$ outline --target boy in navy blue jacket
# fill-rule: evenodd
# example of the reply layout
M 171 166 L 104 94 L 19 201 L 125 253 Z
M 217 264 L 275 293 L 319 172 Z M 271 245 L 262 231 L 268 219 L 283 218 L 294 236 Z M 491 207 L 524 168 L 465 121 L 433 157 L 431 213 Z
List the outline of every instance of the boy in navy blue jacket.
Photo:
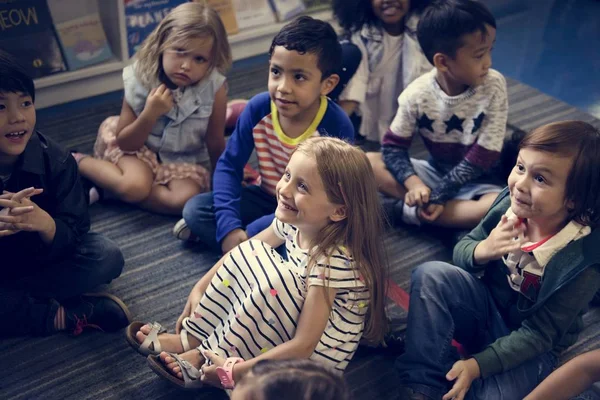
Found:
M 4 322 L 1 335 L 48 334 L 63 330 L 78 334 L 87 326 L 109 331 L 116 330 L 128 324 L 129 313 L 125 305 L 115 296 L 102 293 L 84 293 L 119 276 L 124 263 L 121 252 L 115 244 L 98 234 L 89 233 L 90 223 L 87 206 L 79 179 L 75 160 L 55 143 L 35 130 L 36 116 L 34 104 L 35 94 L 33 81 L 13 57 L 0 50 L 0 269 L 2 276 L 0 284 L 0 316 Z

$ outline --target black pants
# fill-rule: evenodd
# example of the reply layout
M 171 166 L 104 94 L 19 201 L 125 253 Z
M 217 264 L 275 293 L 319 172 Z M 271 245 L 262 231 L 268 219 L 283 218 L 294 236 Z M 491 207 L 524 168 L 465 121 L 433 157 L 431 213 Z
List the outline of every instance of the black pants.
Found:
M 41 335 L 54 333 L 54 319 L 61 301 L 71 298 L 94 289 L 98 285 L 108 283 L 120 275 L 124 264 L 122 253 L 114 242 L 97 233 L 88 233 L 84 237 L 80 245 L 67 257 L 50 265 L 4 265 L 2 269 L 17 269 L 23 273 L 12 274 L 12 278 L 2 280 L 0 284 L 0 317 L 3 323 L 3 328 L 0 332 L 0 336 L 13 336 L 30 334 Z

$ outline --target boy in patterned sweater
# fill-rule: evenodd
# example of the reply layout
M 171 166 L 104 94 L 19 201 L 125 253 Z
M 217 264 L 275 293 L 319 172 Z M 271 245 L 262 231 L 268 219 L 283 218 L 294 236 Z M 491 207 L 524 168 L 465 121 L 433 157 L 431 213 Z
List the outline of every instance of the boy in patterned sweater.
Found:
M 435 68 L 417 79 L 398 97 L 399 107 L 396 115 L 382 142 L 382 152 L 368 154 L 376 174 L 381 192 L 396 199 L 388 209 L 392 222 L 399 220 L 418 225 L 426 223 L 459 228 L 472 228 L 479 222 L 501 189 L 488 173 L 499 160 L 504 140 L 508 108 L 505 78 L 491 67 L 491 53 L 496 34 L 496 24 L 493 16 L 484 4 L 471 0 L 435 1 L 422 15 L 418 28 L 418 40 L 425 54 Z M 415 130 L 419 132 L 430 155 L 428 161 L 409 158 L 408 152 Z
M 174 234 L 178 239 L 198 241 L 213 249 L 219 249 L 225 253 L 270 225 L 277 202 L 275 195 L 275 186 L 283 174 L 291 154 L 298 144 L 313 136 L 331 136 L 353 141 L 353 126 L 344 111 L 325 96 L 333 90 L 339 81 L 339 76 L 335 72 L 341 63 L 341 48 L 334 30 L 328 23 L 305 16 L 297 19 L 283 27 L 273 40 L 269 53 L 270 57 L 268 91 L 254 97 L 250 100 L 239 118 L 234 132 L 216 166 L 213 181 L 213 192 L 197 195 L 187 202 L 183 211 L 183 218 L 174 227 Z M 243 186 L 244 168 L 255 148 L 260 176 L 258 185 Z

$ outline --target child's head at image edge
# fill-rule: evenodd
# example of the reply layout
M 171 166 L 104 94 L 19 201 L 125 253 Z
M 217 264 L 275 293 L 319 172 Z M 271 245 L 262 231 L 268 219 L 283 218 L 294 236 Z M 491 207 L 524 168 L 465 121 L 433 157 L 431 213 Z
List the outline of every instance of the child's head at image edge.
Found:
M 583 225 L 594 227 L 600 222 L 600 142 L 600 131 L 584 121 L 562 121 L 548 124 L 540 127 L 527 134 L 520 143 L 518 159 L 508 179 L 508 185 L 511 195 L 511 208 L 519 218 L 536 218 L 542 220 L 555 220 L 558 225 L 573 220 Z
M 491 54 L 496 35 L 496 22 L 494 17 L 486 6 L 481 2 L 473 0 L 435 0 L 423 13 L 418 24 L 417 33 L 419 43 L 429 62 L 450 79 L 457 83 L 469 86 L 476 86 L 482 83 L 492 65 Z
M 200 3 L 190 2 L 179 5 L 168 14 L 142 44 L 135 57 L 137 61 L 136 73 L 141 82 L 148 88 L 153 88 L 164 82 L 169 88 L 192 86 L 207 76 L 215 69 L 224 75 L 231 65 L 232 60 L 231 51 L 224 26 L 216 11 Z
M 36 113 L 34 105 L 35 91 L 33 80 L 16 58 L 0 49 L 0 163 L 8 165 L 12 165 L 24 150 L 35 128 L 36 120 Z
M 320 104 L 320 98 L 330 93 L 335 87 L 340 79 L 337 71 L 341 64 L 341 47 L 334 29 L 326 22 L 307 16 L 301 16 L 284 26 L 273 40 L 269 50 L 269 70 L 268 89 L 271 99 L 275 104 L 280 115 L 286 118 L 297 120 L 311 120 L 315 116 Z
M 264 360 L 256 364 L 251 370 L 236 386 L 231 396 L 231 400 L 277 400 L 281 399 L 292 400 L 350 400 L 350 392 L 341 374 L 335 372 L 321 364 L 310 360 Z
M 387 30 L 398 28 L 402 31 L 405 18 L 410 14 L 415 13 L 419 13 L 428 6 L 431 0 L 333 0 L 332 7 L 335 16 L 340 25 L 346 33 L 351 33 L 359 31 L 365 26 L 374 27 L 381 25 Z
M 308 139 L 299 145 L 291 157 L 285 172 L 276 189 L 279 205 L 275 214 L 277 218 L 298 228 L 301 234 L 312 231 L 312 246 L 317 246 L 311 253 L 308 263 L 309 269 L 320 259 L 328 257 L 333 249 L 341 249 L 348 252 L 353 259 L 361 279 L 369 290 L 370 302 L 363 335 L 365 339 L 378 344 L 382 339 L 385 328 L 385 287 L 387 276 L 386 258 L 383 246 L 383 219 L 377 191 L 377 187 L 372 168 L 364 152 L 340 139 L 328 137 L 318 137 Z

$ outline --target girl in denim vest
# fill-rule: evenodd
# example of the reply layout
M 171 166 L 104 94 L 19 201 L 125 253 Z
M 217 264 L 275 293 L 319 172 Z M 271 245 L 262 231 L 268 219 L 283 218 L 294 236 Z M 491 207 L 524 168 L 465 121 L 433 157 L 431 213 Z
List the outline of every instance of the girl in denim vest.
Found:
M 431 0 L 334 0 L 332 4 L 334 16 L 344 31 L 344 35 L 349 41 L 343 41 L 343 63 L 348 69 L 357 64 L 355 58 L 359 57 L 360 61 L 351 76 L 346 86 L 343 79 L 338 90 L 343 90 L 336 99 L 349 116 L 360 115 L 361 122 L 359 132 L 369 140 L 380 142 L 396 113 L 398 106 L 398 97 L 405 87 L 415 79 L 433 68 L 422 52 L 416 36 L 416 29 L 420 12 L 429 4 Z M 342 70 L 341 77 L 350 72 Z
M 231 64 L 231 52 L 224 26 L 215 11 L 198 3 L 185 3 L 173 9 L 147 38 L 136 55 L 134 63 L 123 70 L 124 99 L 120 116 L 109 117 L 101 124 L 92 157 L 74 152 L 81 174 L 99 188 L 107 191 L 122 201 L 138 204 L 142 207 L 155 212 L 180 215 L 186 201 L 196 194 L 210 190 L 211 172 L 225 146 L 224 133 L 227 102 L 227 90 L 224 74 Z M 97 199 L 98 193 L 93 187 L 90 191 L 90 204 Z

